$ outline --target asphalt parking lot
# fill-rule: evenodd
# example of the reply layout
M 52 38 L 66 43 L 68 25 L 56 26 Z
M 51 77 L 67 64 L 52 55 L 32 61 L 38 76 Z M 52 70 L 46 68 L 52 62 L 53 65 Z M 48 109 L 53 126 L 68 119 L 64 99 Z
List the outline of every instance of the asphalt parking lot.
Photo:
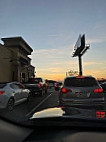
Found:
M 31 114 L 35 112 L 37 112 L 43 110 L 47 108 L 58 107 L 59 105 L 58 100 L 59 102 L 59 92 L 54 90 L 54 88 L 52 88 L 48 90 L 48 93 L 43 96 L 39 96 L 38 94 L 34 94 L 34 95 L 30 97 L 30 101 L 28 102 L 23 102 L 23 103 L 16 106 L 14 108 L 12 111 L 9 111 L 5 109 L 1 109 L 0 112 L 0 116 L 1 116 L 14 121 L 18 121 L 18 122 L 25 119 L 27 117 Z M 106 105 L 104 105 L 104 110 L 106 110 Z M 83 108 L 86 109 L 90 109 L 86 107 L 85 107 Z M 104 95 L 106 99 L 106 92 Z M 93 109 L 93 108 L 89 108 L 91 109 Z

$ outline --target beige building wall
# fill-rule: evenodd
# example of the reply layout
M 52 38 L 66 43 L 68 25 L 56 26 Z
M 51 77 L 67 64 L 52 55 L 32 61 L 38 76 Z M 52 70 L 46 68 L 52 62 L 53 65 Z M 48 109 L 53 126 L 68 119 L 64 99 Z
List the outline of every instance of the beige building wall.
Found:
M 0 82 L 8 82 L 15 81 L 24 82 L 28 81 L 28 78 L 32 78 L 30 77 L 34 76 L 35 66 L 34 68 L 31 64 L 31 59 L 29 58 L 25 47 L 25 52 L 23 48 L 17 46 L 15 47 L 16 46 L 11 46 L 7 47 L 4 45 L 0 44 Z M 20 57 L 26 60 L 27 62 L 27 64 L 23 63 L 20 59 Z
M 2 82 L 13 81 L 11 80 L 12 78 L 12 65 L 11 60 L 12 54 L 10 50 L 9 50 L 5 47 L 1 45 L 0 46 L 0 82 Z

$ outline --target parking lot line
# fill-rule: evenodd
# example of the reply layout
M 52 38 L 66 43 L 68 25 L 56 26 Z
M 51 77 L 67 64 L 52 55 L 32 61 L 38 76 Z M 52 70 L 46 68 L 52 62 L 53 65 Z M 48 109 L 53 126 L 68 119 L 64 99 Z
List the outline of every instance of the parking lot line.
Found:
M 37 106 L 28 113 L 25 117 L 27 117 L 34 113 L 36 110 L 36 109 L 40 107 L 40 105 L 42 105 L 52 94 L 51 92 L 47 97 L 40 102 Z

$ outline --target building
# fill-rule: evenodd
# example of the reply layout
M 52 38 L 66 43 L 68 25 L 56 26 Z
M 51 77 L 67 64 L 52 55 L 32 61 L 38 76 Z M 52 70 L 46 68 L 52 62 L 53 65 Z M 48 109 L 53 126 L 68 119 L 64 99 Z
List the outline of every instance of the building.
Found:
M 9 38 L 4 38 L 0 39 L 5 43 L 3 44 L 4 45 L 0 44 L 0 82 L 9 82 L 14 81 L 25 82 L 29 79 L 28 78 L 34 77 L 35 69 L 35 67 L 31 65 L 31 58 L 28 57 L 29 54 L 30 56 L 33 51 L 32 48 L 28 45 L 22 37 L 11 37 Z

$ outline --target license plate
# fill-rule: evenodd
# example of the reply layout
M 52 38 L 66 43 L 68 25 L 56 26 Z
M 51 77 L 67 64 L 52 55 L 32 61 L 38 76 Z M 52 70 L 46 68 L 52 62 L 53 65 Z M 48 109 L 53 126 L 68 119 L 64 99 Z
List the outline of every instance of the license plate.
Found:
M 80 92 L 76 92 L 76 97 L 81 98 L 88 98 L 90 95 L 90 93 Z

